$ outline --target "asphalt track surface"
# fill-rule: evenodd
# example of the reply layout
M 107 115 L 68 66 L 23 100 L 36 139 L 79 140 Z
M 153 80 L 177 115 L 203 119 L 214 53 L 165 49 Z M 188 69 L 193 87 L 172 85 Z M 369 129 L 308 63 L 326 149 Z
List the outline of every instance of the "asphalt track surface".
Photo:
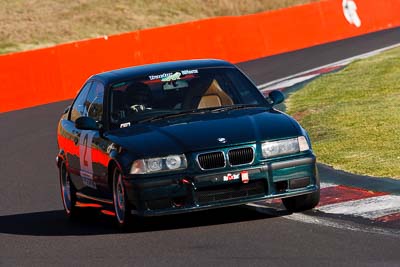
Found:
M 252 209 L 237 207 L 173 216 L 146 219 L 125 233 L 121 233 L 113 227 L 114 217 L 89 209 L 87 215 L 78 222 L 67 221 L 62 210 L 55 159 L 56 151 L 56 125 L 61 113 L 69 101 L 52 104 L 0 114 L 0 137 L 1 143 L 0 158 L 0 266 L 86 265 L 177 266 L 199 265 L 224 266 L 303 266 L 316 265 L 339 266 L 400 266 L 400 256 L 398 252 L 400 239 L 398 235 L 372 233 L 305 223 L 285 218 L 286 213 L 272 215 L 264 214 Z M 258 84 L 286 76 L 348 57 L 400 42 L 400 28 L 377 33 L 249 62 L 239 64 Z

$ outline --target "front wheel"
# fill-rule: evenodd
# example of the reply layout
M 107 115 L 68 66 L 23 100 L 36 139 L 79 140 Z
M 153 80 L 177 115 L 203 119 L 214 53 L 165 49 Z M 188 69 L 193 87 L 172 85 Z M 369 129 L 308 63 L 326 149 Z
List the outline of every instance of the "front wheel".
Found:
M 303 195 L 285 198 L 282 199 L 283 204 L 288 211 L 293 212 L 299 212 L 309 210 L 317 206 L 319 202 L 320 198 L 320 191 L 318 188 L 318 191 L 311 193 Z
M 132 219 L 132 214 L 131 216 L 130 211 L 127 199 L 126 192 L 123 182 L 122 174 L 118 168 L 115 168 L 113 174 L 113 203 L 117 221 L 118 225 L 120 228 L 124 228 L 130 224 Z
M 78 207 L 76 207 L 76 190 L 74 186 L 71 181 L 70 176 L 66 168 L 65 162 L 61 162 L 59 169 L 59 174 L 61 193 L 64 209 L 66 214 L 68 218 L 73 218 L 77 217 L 78 213 Z

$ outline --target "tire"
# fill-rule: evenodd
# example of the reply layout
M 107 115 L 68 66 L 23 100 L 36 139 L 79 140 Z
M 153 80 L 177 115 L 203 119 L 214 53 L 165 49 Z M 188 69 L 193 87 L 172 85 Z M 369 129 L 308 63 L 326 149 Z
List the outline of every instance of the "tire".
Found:
M 70 176 L 66 168 L 65 162 L 64 161 L 60 163 L 59 171 L 59 175 L 61 194 L 62 199 L 65 213 L 68 218 L 72 219 L 78 217 L 79 213 L 78 211 L 79 209 L 76 205 L 76 190 L 74 186 L 71 181 Z
M 116 167 L 113 172 L 113 204 L 117 222 L 119 228 L 124 229 L 129 225 L 132 224 L 133 217 L 130 212 L 131 212 L 129 204 L 127 198 L 125 188 L 123 183 L 121 171 Z
M 285 198 L 282 199 L 283 204 L 288 211 L 293 212 L 299 212 L 308 210 L 312 209 L 318 205 L 320 198 L 320 191 L 318 188 L 318 191 L 311 193 L 303 195 Z

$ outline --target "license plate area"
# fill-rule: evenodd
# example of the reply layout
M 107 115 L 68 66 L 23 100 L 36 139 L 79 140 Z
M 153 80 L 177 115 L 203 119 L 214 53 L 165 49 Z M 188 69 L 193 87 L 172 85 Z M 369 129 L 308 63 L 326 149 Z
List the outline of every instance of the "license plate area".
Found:
M 201 187 L 205 185 L 210 185 L 222 183 L 229 183 L 234 182 L 241 181 L 245 183 L 249 182 L 254 176 L 258 177 L 261 172 L 261 170 L 257 168 L 258 169 L 252 169 L 241 171 L 235 171 L 227 173 L 210 174 L 204 175 L 195 176 L 194 179 L 195 184 L 200 186 Z
M 251 198 L 259 196 L 265 196 L 266 188 L 266 182 L 263 180 L 256 180 L 245 183 L 237 182 L 235 183 L 223 184 L 201 188 L 196 189 L 195 194 L 196 199 L 198 203 L 202 205 L 207 204 L 223 201 L 240 199 Z

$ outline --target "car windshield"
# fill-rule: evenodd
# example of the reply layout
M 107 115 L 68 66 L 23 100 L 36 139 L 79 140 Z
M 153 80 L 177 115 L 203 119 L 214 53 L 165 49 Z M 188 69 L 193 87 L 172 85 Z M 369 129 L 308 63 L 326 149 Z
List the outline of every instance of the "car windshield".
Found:
M 267 106 L 266 102 L 262 95 L 252 83 L 237 69 L 225 67 L 225 68 L 184 69 L 163 73 L 156 73 L 148 75 L 144 77 L 138 77 L 131 80 L 114 83 L 111 87 L 110 104 L 110 123 L 112 128 L 117 128 L 129 126 L 133 123 L 171 116 L 176 116 L 188 113 L 211 111 L 223 111 L 232 108 L 238 108 L 258 106 Z

